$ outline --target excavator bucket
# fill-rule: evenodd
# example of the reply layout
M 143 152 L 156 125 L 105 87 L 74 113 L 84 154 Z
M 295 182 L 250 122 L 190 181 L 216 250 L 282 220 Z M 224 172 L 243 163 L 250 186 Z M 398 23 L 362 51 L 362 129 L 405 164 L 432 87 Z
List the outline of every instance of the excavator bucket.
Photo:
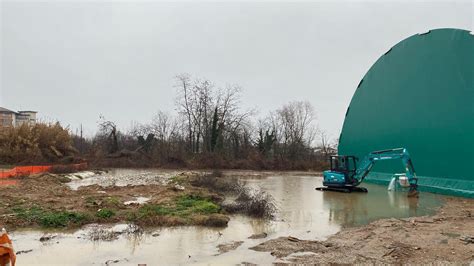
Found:
M 417 189 L 416 184 L 415 186 L 411 186 L 410 189 L 407 194 L 407 197 L 411 197 L 413 198 L 417 197 L 415 198 L 419 197 L 419 191 Z

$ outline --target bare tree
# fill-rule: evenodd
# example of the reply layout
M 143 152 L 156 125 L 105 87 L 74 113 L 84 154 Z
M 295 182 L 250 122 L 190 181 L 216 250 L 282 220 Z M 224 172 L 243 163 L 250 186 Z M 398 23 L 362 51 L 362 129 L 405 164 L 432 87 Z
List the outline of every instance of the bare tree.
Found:
M 316 128 L 314 124 L 316 117 L 314 109 L 309 102 L 295 101 L 297 102 L 291 102 L 278 109 L 271 119 L 272 119 L 276 127 L 280 127 L 279 138 L 284 145 L 284 152 L 289 154 L 289 156 L 294 157 L 306 147 L 310 146 L 314 140 L 316 132 Z
M 194 149 L 194 141 L 193 120 L 193 116 L 192 112 L 194 103 L 191 99 L 191 90 L 192 86 L 191 82 L 191 78 L 189 74 L 181 74 L 176 76 L 176 82 L 175 87 L 177 88 L 178 94 L 176 102 L 178 108 L 178 112 L 185 117 L 188 137 L 188 142 L 189 148 L 193 153 Z
M 323 130 L 318 130 L 318 134 L 320 141 L 320 148 L 326 158 L 330 153 L 330 150 L 331 146 L 329 137 L 327 133 Z
M 188 74 L 181 74 L 176 77 L 178 91 L 177 106 L 179 113 L 185 117 L 188 130 L 188 137 L 190 150 L 195 153 L 199 153 L 201 145 L 202 139 L 209 134 L 209 130 L 213 107 L 213 84 L 208 80 L 195 79 L 194 82 Z
M 330 146 L 332 149 L 332 153 L 333 153 L 337 154 L 338 152 L 339 138 L 334 139 L 331 143 Z
M 178 129 L 178 125 L 176 120 L 168 113 L 161 111 L 159 111 L 153 116 L 152 121 L 149 127 L 151 132 L 161 141 L 163 142 L 165 141 L 169 141 L 172 136 L 176 134 L 177 134 Z
M 128 131 L 128 134 L 134 137 L 143 136 L 145 136 L 150 133 L 150 129 L 149 125 L 140 123 L 135 121 L 132 121 L 130 128 Z
M 116 124 L 112 121 L 108 120 L 106 120 L 104 116 L 101 115 L 99 118 L 99 134 L 103 135 L 107 140 L 107 144 L 109 153 L 114 153 L 118 151 L 119 150 L 118 139 L 118 133 Z
M 237 143 L 236 134 L 242 131 L 253 111 L 247 111 L 241 112 L 239 108 L 241 94 L 241 88 L 236 85 L 229 85 L 224 88 L 216 88 L 209 80 L 203 79 L 194 79 L 193 81 L 189 75 L 183 74 L 177 76 L 178 97 L 176 101 L 179 113 L 185 118 L 188 132 L 188 136 L 190 151 L 194 153 L 198 153 L 210 151 L 214 151 L 218 143 L 222 143 L 223 138 L 233 138 L 235 143 Z

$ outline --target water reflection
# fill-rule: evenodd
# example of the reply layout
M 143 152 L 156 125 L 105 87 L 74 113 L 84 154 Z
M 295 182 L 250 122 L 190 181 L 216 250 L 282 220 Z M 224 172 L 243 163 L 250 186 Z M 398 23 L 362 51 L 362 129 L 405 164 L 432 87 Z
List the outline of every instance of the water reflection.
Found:
M 441 204 L 441 197 L 427 193 L 422 193 L 419 198 L 408 198 L 405 193 L 401 192 L 387 191 L 383 186 L 379 186 L 367 184 L 368 193 L 353 193 L 323 192 L 324 207 L 329 211 L 329 221 L 344 226 L 354 226 L 366 224 L 376 219 L 388 217 L 403 218 L 401 217 L 419 216 L 433 213 L 436 207 Z

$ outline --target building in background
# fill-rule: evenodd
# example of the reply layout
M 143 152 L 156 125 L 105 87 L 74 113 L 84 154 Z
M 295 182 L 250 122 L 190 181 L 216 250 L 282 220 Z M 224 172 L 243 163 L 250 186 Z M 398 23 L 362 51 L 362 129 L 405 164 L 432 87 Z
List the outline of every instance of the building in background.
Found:
M 13 126 L 14 124 L 15 116 L 15 112 L 12 111 L 2 107 L 0 107 L 0 127 L 4 127 Z
M 37 112 L 33 111 L 20 111 L 16 112 L 2 107 L 0 107 L 0 127 L 6 127 L 19 126 L 23 124 L 35 124 L 36 122 L 36 116 Z

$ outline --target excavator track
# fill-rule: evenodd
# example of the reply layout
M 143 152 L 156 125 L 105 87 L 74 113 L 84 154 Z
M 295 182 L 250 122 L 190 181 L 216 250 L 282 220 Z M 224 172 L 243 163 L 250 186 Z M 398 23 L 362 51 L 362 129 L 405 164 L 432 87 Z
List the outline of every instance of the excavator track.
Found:
M 316 190 L 323 191 L 330 191 L 346 193 L 357 192 L 363 193 L 367 193 L 368 191 L 366 188 L 362 187 L 352 187 L 349 186 L 345 187 L 319 187 L 315 188 Z

